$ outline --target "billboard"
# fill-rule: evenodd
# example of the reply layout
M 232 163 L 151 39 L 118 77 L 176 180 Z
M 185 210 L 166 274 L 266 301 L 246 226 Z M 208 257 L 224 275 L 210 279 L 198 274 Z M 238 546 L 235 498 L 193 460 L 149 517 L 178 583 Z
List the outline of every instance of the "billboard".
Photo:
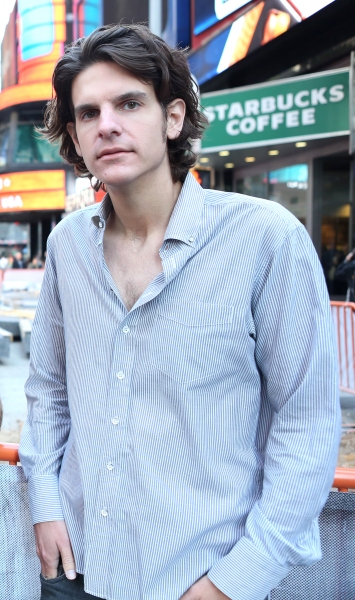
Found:
M 307 140 L 349 135 L 349 69 L 346 68 L 267 83 L 210 93 L 201 94 L 201 103 L 210 122 L 201 143 L 202 152 L 213 152 L 228 149 L 236 149 L 261 146 L 278 143 L 286 143 Z
M 16 11 L 14 10 L 10 16 L 9 22 L 6 28 L 1 46 L 1 89 L 16 84 L 17 80 L 17 71 L 16 48 Z
M 45 170 L 47 171 L 17 172 L 4 174 L 0 176 L 0 212 L 14 212 L 36 210 L 64 210 L 65 206 L 66 187 L 65 184 L 65 170 Z
M 193 12 L 194 16 L 193 34 L 196 36 L 203 32 L 239 9 L 250 3 L 250 0 L 194 0 L 194 8 Z
M 17 61 L 17 79 L 14 83 L 12 78 L 7 81 L 10 85 L 5 86 L 0 94 L 0 110 L 4 108 L 25 102 L 48 100 L 52 95 L 52 74 L 56 62 L 64 52 L 64 46 L 67 35 L 67 27 L 66 0 L 17 0 L 14 10 L 7 28 L 11 27 L 14 13 L 16 17 Z M 89 0 L 79 1 L 74 0 L 75 16 L 73 27 L 79 33 L 87 34 L 101 24 L 101 10 L 102 0 Z M 16 60 L 15 54 L 12 61 Z
M 194 0 L 194 14 L 192 44 L 193 50 L 189 58 L 190 67 L 199 84 L 201 85 L 245 57 L 254 50 L 266 44 L 309 16 L 335 0 L 268 0 L 259 0 L 246 2 L 241 0 Z

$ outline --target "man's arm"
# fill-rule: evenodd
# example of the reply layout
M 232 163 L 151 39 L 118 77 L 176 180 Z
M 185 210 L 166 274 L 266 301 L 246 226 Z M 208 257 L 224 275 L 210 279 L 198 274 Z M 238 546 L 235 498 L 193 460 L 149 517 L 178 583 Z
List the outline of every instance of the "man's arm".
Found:
M 248 516 L 244 535 L 226 556 L 214 565 L 207 575 L 216 587 L 233 600 L 264 600 L 267 595 L 287 574 L 293 566 L 311 564 L 320 558 L 317 518 L 326 500 L 333 479 L 340 434 L 340 410 L 339 406 L 336 347 L 328 297 L 321 268 L 313 246 L 303 227 L 297 227 L 288 237 L 276 253 L 253 299 L 253 313 L 256 330 L 255 356 L 262 378 L 262 401 L 269 404 L 273 415 L 266 448 L 262 494 Z
M 335 272 L 335 277 L 338 278 L 348 278 L 352 276 L 350 275 L 353 275 L 355 271 L 355 262 L 354 257 L 355 251 L 351 251 L 345 258 L 343 262 L 339 265 L 338 266 Z
M 70 430 L 70 417 L 67 398 L 65 356 L 65 343 L 62 312 L 54 257 L 49 239 L 45 274 L 31 336 L 31 350 L 30 373 L 25 388 L 28 401 L 28 415 L 23 431 L 19 451 L 21 460 L 28 483 L 30 505 L 35 531 L 37 550 L 41 563 L 42 573 L 48 577 L 56 577 L 60 554 L 66 572 L 75 570 L 74 561 L 64 520 L 59 496 L 58 481 L 61 464 Z M 68 572 L 69 577 L 74 575 Z

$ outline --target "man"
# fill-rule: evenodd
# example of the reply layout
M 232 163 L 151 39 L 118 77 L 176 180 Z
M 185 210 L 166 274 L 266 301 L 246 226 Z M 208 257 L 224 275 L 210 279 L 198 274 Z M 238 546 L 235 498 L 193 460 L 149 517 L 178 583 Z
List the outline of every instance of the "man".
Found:
M 23 256 L 21 251 L 17 251 L 14 255 L 14 259 L 13 261 L 12 268 L 17 269 L 22 269 L 26 267 L 25 263 L 23 259 Z
M 346 297 L 346 301 L 351 302 L 355 302 L 355 247 L 346 256 L 344 260 L 338 266 L 335 272 L 335 278 L 347 280 L 348 286 Z
M 318 259 L 303 226 L 279 205 L 263 200 L 202 189 L 188 171 L 194 162 L 190 140 L 199 137 L 205 124 L 183 52 L 169 47 L 141 25 L 103 27 L 69 47 L 54 71 L 55 99 L 48 105 L 45 133 L 50 140 L 61 140 L 61 153 L 82 176 L 96 177 L 96 188 L 104 184 L 108 194 L 100 205 L 88 207 L 64 219 L 50 235 L 44 281 L 33 330 L 30 374 L 26 387 L 30 409 L 19 452 L 29 483 L 30 502 L 42 572 L 42 598 L 103 598 L 113 600 L 263 600 L 295 564 L 310 564 L 320 557 L 317 517 L 327 497 L 335 469 L 339 432 L 338 388 L 335 349 L 328 299 Z

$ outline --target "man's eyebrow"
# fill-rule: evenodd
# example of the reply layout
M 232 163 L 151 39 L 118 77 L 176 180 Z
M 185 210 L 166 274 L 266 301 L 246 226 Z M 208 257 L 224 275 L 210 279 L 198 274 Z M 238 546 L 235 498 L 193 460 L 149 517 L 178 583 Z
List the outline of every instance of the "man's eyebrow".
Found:
M 112 102 L 116 104 L 135 99 L 140 100 L 145 100 L 148 98 L 148 94 L 139 90 L 133 90 L 120 95 L 116 96 L 112 98 Z M 76 117 L 81 113 L 86 110 L 90 110 L 97 109 L 98 105 L 94 103 L 84 103 L 86 104 L 81 104 L 75 107 L 74 112 Z

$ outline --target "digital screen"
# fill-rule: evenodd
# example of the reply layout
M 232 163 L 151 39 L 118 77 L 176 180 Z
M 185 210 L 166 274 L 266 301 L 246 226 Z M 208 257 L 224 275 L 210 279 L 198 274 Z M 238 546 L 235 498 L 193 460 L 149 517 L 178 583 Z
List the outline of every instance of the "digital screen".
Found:
M 301 17 L 286 0 L 265 0 L 258 3 L 210 40 L 189 56 L 190 69 L 200 85 L 216 75 L 222 72 L 243 58 L 249 53 L 280 35 L 301 21 Z
M 22 172 L 3 174 L 0 178 L 0 212 L 12 212 L 32 210 L 62 210 L 65 206 L 65 170 L 49 170 L 45 171 Z
M 73 0 L 74 26 L 74 30 L 73 32 L 74 38 L 83 37 L 88 35 L 95 29 L 101 25 L 102 17 L 102 0 Z
M 67 11 L 66 0 L 19 0 L 15 6 L 5 33 L 6 40 L 10 39 L 10 29 L 17 14 L 17 23 L 16 38 L 12 44 L 4 43 L 2 47 L 2 56 L 4 67 L 3 88 L 0 97 L 0 110 L 23 102 L 40 101 L 48 100 L 52 95 L 52 75 L 57 60 L 63 55 L 67 31 Z M 73 0 L 73 12 L 74 16 L 73 33 L 75 38 L 80 36 L 87 35 L 102 24 L 102 8 L 103 0 Z M 17 44 L 17 59 L 11 56 L 9 49 L 13 54 Z
M 193 33 L 197 36 L 235 12 L 251 3 L 251 0 L 194 0 L 194 8 L 193 12 L 194 16 Z M 335 0 L 291 0 L 292 7 L 301 15 L 301 18 L 306 18 L 323 8 Z M 284 2 L 286 10 L 289 9 L 287 0 Z
M 246 5 L 249 4 L 250 0 L 195 0 L 194 11 L 195 16 L 194 23 L 194 34 L 197 35 L 201 33 L 222 19 Z
M 304 184 L 308 182 L 308 164 L 300 164 L 298 165 L 293 165 L 288 167 L 273 171 L 269 172 L 269 180 L 271 184 L 281 183 L 292 184 L 287 187 L 299 187 L 297 184 L 303 183 Z
M 54 9 L 53 2 L 50 0 L 46 1 L 42 0 L 18 0 L 18 12 L 21 24 L 21 60 L 25 61 L 52 53 L 55 40 L 55 32 Z

